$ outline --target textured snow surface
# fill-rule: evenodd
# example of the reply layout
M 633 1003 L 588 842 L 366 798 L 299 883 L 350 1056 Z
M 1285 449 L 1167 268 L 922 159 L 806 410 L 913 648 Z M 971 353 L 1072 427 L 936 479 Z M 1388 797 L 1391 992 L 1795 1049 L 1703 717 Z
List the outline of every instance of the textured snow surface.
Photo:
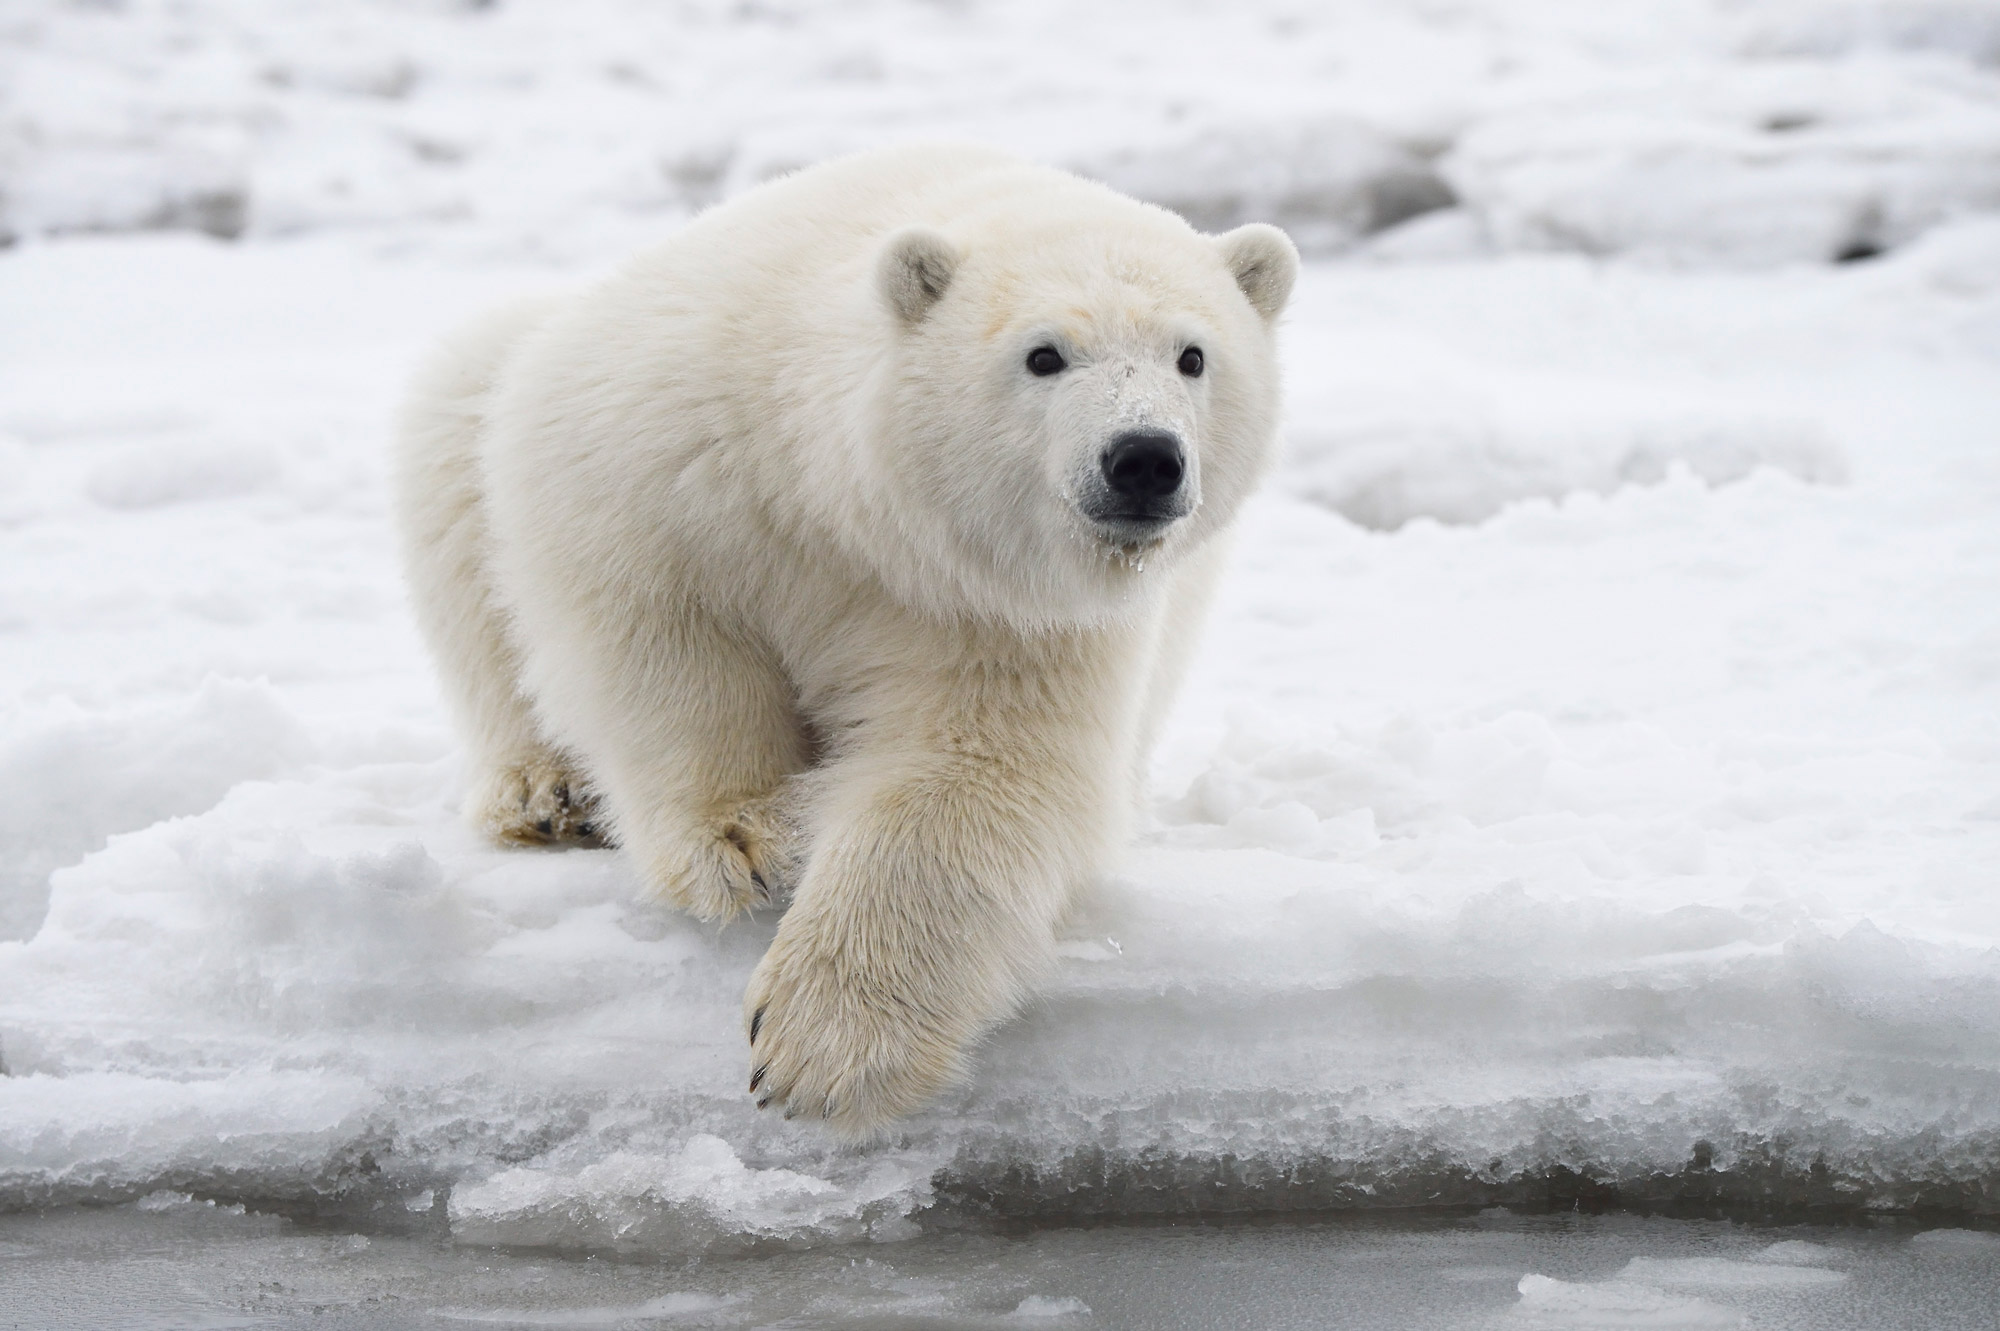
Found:
M 1591 1196 L 2000 1211 L 2000 406 L 1999 23 L 1985 4 L 1194 7 L 243 4 L 16 7 L 0 25 L 5 226 L 21 238 L 0 265 L 0 943 L 0 1204 L 186 1194 L 259 1200 L 496 1243 L 657 1253 L 903 1236 L 935 1216 L 1147 1214 Z M 583 278 L 705 202 L 823 153 L 918 133 L 976 134 L 1095 172 L 1217 224 L 1275 216 L 1317 249 L 1286 331 L 1289 459 L 1243 523 L 1235 571 L 1157 763 L 1153 825 L 1075 918 L 1044 994 L 982 1050 L 974 1080 L 866 1150 L 752 1111 L 737 1001 L 774 921 L 709 930 L 652 905 L 614 852 L 500 852 L 460 826 L 455 750 L 401 595 L 386 517 L 384 442 L 398 384 L 429 338 L 491 301 Z M 1550 1275 L 1520 1298 L 1543 1319 L 1706 1315 L 1673 1270 L 1641 1268 L 1583 1294 Z M 1811 1280 L 1780 1264 L 1693 1282 Z
M 324 228 L 477 220 L 524 246 L 587 254 L 627 217 L 683 214 L 744 186 L 832 153 L 915 136 L 979 136 L 1100 176 L 1215 227 L 1252 217 L 1284 223 L 1309 250 L 1330 250 L 1462 196 L 1489 241 L 1502 247 L 1640 253 L 1699 263 L 1754 264 L 1898 245 L 1942 219 L 2000 204 L 2000 12 L 1987 0 L 1631 0 L 1541 0 L 1177 3 L 912 3 L 908 0 L 682 0 L 669 6 L 640 0 L 355 0 L 149 0 L 69 5 L 17 4 L 0 22 L 0 231 L 17 235 L 160 228 L 265 236 Z

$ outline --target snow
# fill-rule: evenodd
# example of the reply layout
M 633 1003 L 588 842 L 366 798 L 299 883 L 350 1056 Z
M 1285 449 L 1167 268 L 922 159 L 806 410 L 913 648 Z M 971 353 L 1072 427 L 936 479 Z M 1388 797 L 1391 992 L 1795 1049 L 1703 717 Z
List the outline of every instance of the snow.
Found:
M 1743 1259 L 1711 1256 L 1681 1257 L 1634 1256 L 1606 1281 L 1570 1282 L 1535 1273 L 1524 1275 L 1516 1286 L 1521 1301 L 1510 1311 L 1514 1318 L 1529 1325 L 1611 1327 L 1739 1327 L 1747 1321 L 1740 1310 L 1703 1298 L 1700 1294 L 1776 1293 L 1805 1295 L 1850 1283 L 1851 1273 L 1823 1265 L 1840 1259 L 1835 1249 L 1791 1239 Z
M 1023 1298 L 1008 1316 L 1025 1319 L 1047 1319 L 1088 1316 L 1092 1310 L 1081 1300 L 1069 1297 L 1055 1298 L 1039 1295 L 1030 1295 Z
M 1742 1326 L 1742 1319 L 1735 1311 L 1697 1297 L 1677 1297 L 1648 1286 L 1617 1281 L 1588 1284 L 1567 1282 L 1532 1273 L 1523 1277 L 1517 1287 L 1522 1300 L 1512 1312 L 1527 1325 L 1605 1327 L 1658 1327 L 1681 1328 Z
M 1050 1219 L 1555 1199 L 1995 1212 L 2000 1156 L 2000 469 L 1991 446 L 2000 411 L 2000 24 L 1978 3 L 1854 3 L 1127 6 L 147 4 L 19 9 L 0 22 L 0 228 L 0 585 L 0 1206 L 191 1196 L 525 1247 L 676 1255 L 888 1240 L 993 1214 Z M 457 752 L 402 598 L 385 504 L 384 444 L 398 386 L 430 338 L 495 300 L 583 279 L 712 200 L 825 153 L 920 134 L 970 134 L 1096 173 L 1216 224 L 1273 216 L 1314 251 L 1286 331 L 1289 457 L 1244 521 L 1233 575 L 1157 762 L 1152 825 L 1076 916 L 1042 996 L 980 1051 L 975 1078 L 871 1148 L 852 1150 L 751 1109 L 736 1004 L 774 921 L 709 930 L 650 903 L 616 853 L 499 851 L 459 823 Z M 1727 1325 L 1727 1289 L 1804 1290 L 1824 1263 L 1791 1255 L 1640 1260 L 1604 1282 L 1530 1272 L 1517 1316 L 1545 1324 Z M 1006 1302 L 1023 1319 L 1088 1315 L 1038 1293 Z
M 483 1310 L 434 1309 L 432 1315 L 459 1322 L 496 1323 L 512 1326 L 593 1327 L 599 1326 L 620 1327 L 639 1323 L 677 1320 L 685 1317 L 713 1315 L 729 1307 L 726 1300 L 694 1294 L 675 1293 L 633 1304 L 575 1308 L 547 1312 L 514 1308 Z
M 1522 107 L 1481 120 L 1456 142 L 1442 165 L 1446 181 L 1483 219 L 1502 248 L 1633 254 L 1683 262 L 1756 264 L 1863 257 L 1905 243 L 1944 219 L 2000 205 L 2000 163 L 1990 150 L 2000 129 L 2000 108 L 1990 76 L 1851 61 L 1839 65 L 1770 61 L 1632 77 L 1608 88 Z

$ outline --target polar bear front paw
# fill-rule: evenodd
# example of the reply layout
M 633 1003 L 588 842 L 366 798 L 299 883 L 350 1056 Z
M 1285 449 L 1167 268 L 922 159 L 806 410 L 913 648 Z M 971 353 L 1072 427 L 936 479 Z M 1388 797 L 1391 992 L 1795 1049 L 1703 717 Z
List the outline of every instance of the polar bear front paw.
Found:
M 658 892 L 674 906 L 706 921 L 725 921 L 742 911 L 772 905 L 790 891 L 796 861 L 795 830 L 769 801 L 758 801 L 712 819 L 682 834 L 646 839 L 652 845 L 636 847 Z
M 481 827 L 497 840 L 507 843 L 530 845 L 563 844 L 597 846 L 604 844 L 597 800 L 571 766 L 556 756 L 545 756 L 499 768 L 489 773 L 474 795 L 476 816 Z
M 787 1119 L 800 1115 L 825 1120 L 835 1132 L 853 1139 L 869 1137 L 890 1120 L 911 1112 L 964 1073 L 963 1040 L 955 1014 L 931 1011 L 904 977 L 868 975 L 862 949 L 843 945 L 809 922 L 787 920 L 751 979 L 745 998 L 745 1017 L 753 1057 L 749 1087 L 759 1108 L 780 1107 Z

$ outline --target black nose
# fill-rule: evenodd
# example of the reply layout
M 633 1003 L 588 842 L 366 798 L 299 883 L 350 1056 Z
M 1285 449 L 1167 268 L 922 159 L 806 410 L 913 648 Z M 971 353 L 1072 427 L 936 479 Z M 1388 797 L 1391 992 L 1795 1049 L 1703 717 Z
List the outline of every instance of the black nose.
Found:
M 1184 457 L 1180 442 L 1173 434 L 1157 431 L 1136 431 L 1117 437 L 1102 456 L 1102 470 L 1111 490 L 1120 497 L 1138 501 L 1157 500 L 1173 494 L 1180 486 L 1184 472 Z

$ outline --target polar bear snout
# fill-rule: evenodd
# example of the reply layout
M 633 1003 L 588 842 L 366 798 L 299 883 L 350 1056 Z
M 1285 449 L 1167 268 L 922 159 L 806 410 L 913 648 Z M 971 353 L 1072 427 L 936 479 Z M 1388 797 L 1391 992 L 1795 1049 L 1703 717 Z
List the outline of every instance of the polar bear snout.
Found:
M 1118 437 L 1104 452 L 1101 465 L 1106 481 L 1114 495 L 1145 512 L 1145 516 L 1158 516 L 1149 509 L 1177 495 L 1183 478 L 1185 458 L 1179 439 L 1163 431 L 1135 431 Z
M 1117 528 L 1121 536 L 1153 531 L 1190 513 L 1187 453 L 1178 435 L 1155 428 L 1128 431 L 1114 438 L 1104 449 L 1098 462 L 1103 486 L 1087 498 L 1083 506 L 1087 516 L 1096 522 Z

